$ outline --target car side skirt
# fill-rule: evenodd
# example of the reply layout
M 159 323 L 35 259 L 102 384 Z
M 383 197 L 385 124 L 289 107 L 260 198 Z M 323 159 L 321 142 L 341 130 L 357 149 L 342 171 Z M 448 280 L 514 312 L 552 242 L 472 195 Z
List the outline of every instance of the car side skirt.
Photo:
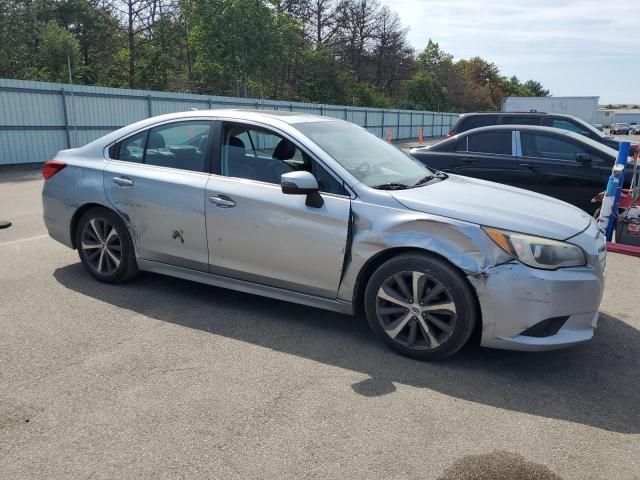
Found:
M 351 302 L 342 300 L 325 298 L 284 289 L 245 281 L 206 272 L 197 271 L 153 261 L 137 258 L 139 270 L 166 275 L 215 286 L 290 302 L 337 312 L 353 316 L 353 307 Z

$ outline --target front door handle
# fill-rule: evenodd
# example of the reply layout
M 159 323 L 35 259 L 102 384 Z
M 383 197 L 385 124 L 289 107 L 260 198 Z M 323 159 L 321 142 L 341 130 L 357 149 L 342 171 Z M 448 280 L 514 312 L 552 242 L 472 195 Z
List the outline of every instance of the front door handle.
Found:
M 122 176 L 124 177 L 113 177 L 113 182 L 121 186 L 133 186 L 134 182 L 131 178 Z
M 213 196 L 209 197 L 209 201 L 217 206 L 221 208 L 230 208 L 235 206 L 236 202 L 224 195 L 220 195 L 216 196 Z
M 461 159 L 461 163 L 466 165 L 470 165 L 476 163 L 476 159 L 475 159 L 471 157 L 464 157 Z
M 536 169 L 535 165 L 531 164 L 523 163 L 524 164 L 520 164 L 520 166 L 531 170 L 535 170 Z

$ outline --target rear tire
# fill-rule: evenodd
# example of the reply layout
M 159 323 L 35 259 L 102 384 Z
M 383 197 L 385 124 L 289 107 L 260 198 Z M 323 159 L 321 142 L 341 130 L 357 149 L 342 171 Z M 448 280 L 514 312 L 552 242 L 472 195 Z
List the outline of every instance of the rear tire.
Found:
M 119 283 L 127 280 L 138 274 L 138 269 L 132 239 L 126 226 L 120 217 L 112 211 L 101 207 L 92 209 L 84 213 L 78 223 L 75 240 L 81 262 L 87 270 L 96 280 L 106 283 Z
M 462 348 L 470 337 L 479 316 L 475 294 L 463 275 L 452 266 L 443 260 L 425 254 L 402 254 L 387 261 L 374 272 L 366 287 L 364 300 L 367 319 L 372 329 L 386 344 L 403 355 L 422 360 L 438 360 L 451 356 Z

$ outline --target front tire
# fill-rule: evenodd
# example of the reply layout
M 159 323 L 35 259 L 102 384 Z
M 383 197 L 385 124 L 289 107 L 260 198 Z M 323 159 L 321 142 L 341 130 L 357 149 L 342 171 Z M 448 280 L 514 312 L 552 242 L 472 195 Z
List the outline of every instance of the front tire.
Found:
M 370 278 L 365 291 L 365 312 L 371 328 L 386 344 L 403 355 L 424 360 L 438 360 L 451 356 L 463 347 L 470 337 L 478 318 L 476 297 L 463 275 L 448 263 L 432 256 L 420 254 L 403 254 L 389 260 L 380 266 Z
M 138 271 L 132 239 L 126 226 L 119 216 L 106 208 L 96 208 L 85 212 L 79 220 L 76 232 L 76 244 L 81 262 L 90 274 L 100 282 L 109 283 L 120 283 L 136 275 Z

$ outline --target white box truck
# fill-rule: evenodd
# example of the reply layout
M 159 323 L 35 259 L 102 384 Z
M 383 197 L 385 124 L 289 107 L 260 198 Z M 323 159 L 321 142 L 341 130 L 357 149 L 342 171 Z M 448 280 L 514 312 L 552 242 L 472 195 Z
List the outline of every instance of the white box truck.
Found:
M 572 115 L 584 120 L 592 125 L 596 123 L 596 113 L 600 97 L 594 96 L 592 97 L 506 97 L 502 99 L 502 111 L 507 112 L 529 112 L 533 110 L 540 112 L 555 113 Z

